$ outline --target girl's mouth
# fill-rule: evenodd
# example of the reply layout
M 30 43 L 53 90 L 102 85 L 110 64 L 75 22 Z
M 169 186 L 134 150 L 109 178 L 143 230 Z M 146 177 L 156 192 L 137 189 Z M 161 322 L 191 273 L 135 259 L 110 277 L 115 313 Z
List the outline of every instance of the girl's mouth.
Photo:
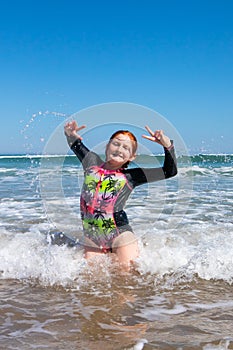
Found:
M 121 154 L 117 153 L 112 153 L 112 156 L 115 157 L 119 157 L 123 159 L 123 156 Z

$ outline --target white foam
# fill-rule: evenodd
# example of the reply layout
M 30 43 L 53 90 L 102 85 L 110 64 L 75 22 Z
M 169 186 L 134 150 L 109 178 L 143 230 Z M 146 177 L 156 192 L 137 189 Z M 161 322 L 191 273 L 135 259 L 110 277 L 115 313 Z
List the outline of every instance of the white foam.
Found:
M 158 277 L 162 277 L 168 274 L 185 275 L 189 278 L 195 275 L 207 280 L 213 279 L 220 280 L 222 279 L 232 284 L 233 279 L 233 252 L 232 248 L 233 232 L 233 225 L 229 223 L 228 224 L 222 223 L 214 224 L 197 222 L 197 224 L 188 224 L 173 231 L 170 229 L 166 228 L 166 223 L 161 224 L 158 229 L 145 235 L 144 242 L 140 250 L 140 256 L 138 259 L 139 270 L 144 274 L 148 273 L 156 275 Z
M 0 257 L 1 263 L 1 278 L 36 280 L 38 280 L 44 285 L 53 285 L 57 284 L 66 286 L 68 285 L 78 278 L 79 274 L 86 262 L 84 261 L 82 251 L 75 249 L 70 249 L 64 246 L 61 247 L 49 245 L 46 241 L 45 236 L 38 231 L 36 232 L 18 233 L 13 236 L 2 232 L 1 239 Z
M 140 239 L 140 255 L 137 261 L 137 268 L 141 275 L 150 274 L 156 283 L 165 278 L 168 284 L 179 283 L 179 279 L 193 279 L 196 275 L 205 280 L 224 280 L 231 284 L 233 280 L 233 253 L 232 249 L 233 231 L 233 226 L 225 226 L 223 222 L 217 225 L 204 224 L 188 225 L 175 231 L 168 229 L 166 223 L 160 222 L 157 230 L 151 231 Z M 49 222 L 39 222 L 31 225 L 26 233 L 12 232 L 2 226 L 0 228 L 0 246 L 1 278 L 24 279 L 38 279 L 42 284 L 49 285 L 57 284 L 64 285 L 71 283 L 82 283 L 80 275 L 86 265 L 82 250 L 49 245 L 46 240 L 44 232 L 49 231 Z M 178 304 L 175 309 L 155 311 L 157 313 L 179 313 L 184 311 Z M 29 208 L 28 217 L 32 216 Z M 205 304 L 198 307 L 207 307 Z M 106 275 L 108 268 L 106 263 Z M 191 304 L 186 306 L 192 308 Z

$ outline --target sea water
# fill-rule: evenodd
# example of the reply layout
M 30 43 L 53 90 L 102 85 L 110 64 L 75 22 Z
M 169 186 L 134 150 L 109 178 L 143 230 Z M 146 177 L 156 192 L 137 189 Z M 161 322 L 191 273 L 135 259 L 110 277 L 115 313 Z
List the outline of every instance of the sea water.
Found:
M 79 214 L 79 197 L 82 180 L 82 170 L 75 156 L 8 156 L 0 156 L 0 188 L 1 192 L 0 217 L 0 341 L 1 349 L 135 349 L 175 349 L 179 350 L 202 349 L 233 349 L 233 220 L 232 215 L 233 193 L 233 155 L 196 155 L 188 159 L 180 157 L 178 161 L 179 172 L 175 178 L 139 187 L 132 193 L 125 210 L 139 240 L 140 254 L 133 271 L 128 272 L 120 271 L 109 256 L 104 255 L 90 266 L 84 259 L 82 249 L 50 245 L 48 231 L 61 230 L 79 240 L 81 232 L 81 224 Z M 154 166 L 154 157 L 140 155 L 137 165 L 148 167 Z M 162 164 L 163 156 L 156 156 L 157 162 Z

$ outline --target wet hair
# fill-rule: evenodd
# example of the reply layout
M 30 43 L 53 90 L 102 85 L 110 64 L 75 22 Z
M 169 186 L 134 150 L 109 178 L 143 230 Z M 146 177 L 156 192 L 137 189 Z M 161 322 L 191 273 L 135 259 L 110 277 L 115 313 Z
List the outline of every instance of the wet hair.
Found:
M 131 132 L 127 130 L 119 130 L 117 131 L 111 135 L 110 140 L 114 139 L 115 138 L 119 135 L 122 134 L 128 136 L 132 142 L 132 149 L 134 154 L 136 153 L 138 144 L 137 141 L 137 139 L 135 135 Z
M 132 148 L 133 154 L 135 154 L 137 150 L 137 147 L 138 145 L 136 136 L 131 132 L 127 130 L 117 130 L 119 131 L 114 132 L 111 136 L 108 143 L 119 135 L 122 134 L 129 137 L 132 142 Z M 127 168 L 130 162 L 128 161 L 121 167 L 123 168 Z

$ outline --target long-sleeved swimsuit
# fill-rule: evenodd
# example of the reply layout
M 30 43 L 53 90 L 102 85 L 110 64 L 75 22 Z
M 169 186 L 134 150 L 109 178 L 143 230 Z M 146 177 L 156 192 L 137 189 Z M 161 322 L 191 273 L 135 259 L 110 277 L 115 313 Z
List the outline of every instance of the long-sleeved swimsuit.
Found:
M 177 174 L 176 158 L 173 146 L 169 149 L 164 148 L 165 155 L 163 167 L 153 168 L 123 168 L 116 170 L 108 170 L 104 168 L 104 161 L 95 153 L 91 151 L 78 139 L 72 144 L 71 148 L 81 162 L 84 170 L 84 181 L 80 199 L 80 208 L 83 227 L 84 235 L 98 246 L 104 252 L 111 250 L 114 239 L 122 233 L 126 231 L 133 231 L 130 225 L 124 209 L 125 204 L 130 194 L 135 187 L 143 184 L 169 178 Z

